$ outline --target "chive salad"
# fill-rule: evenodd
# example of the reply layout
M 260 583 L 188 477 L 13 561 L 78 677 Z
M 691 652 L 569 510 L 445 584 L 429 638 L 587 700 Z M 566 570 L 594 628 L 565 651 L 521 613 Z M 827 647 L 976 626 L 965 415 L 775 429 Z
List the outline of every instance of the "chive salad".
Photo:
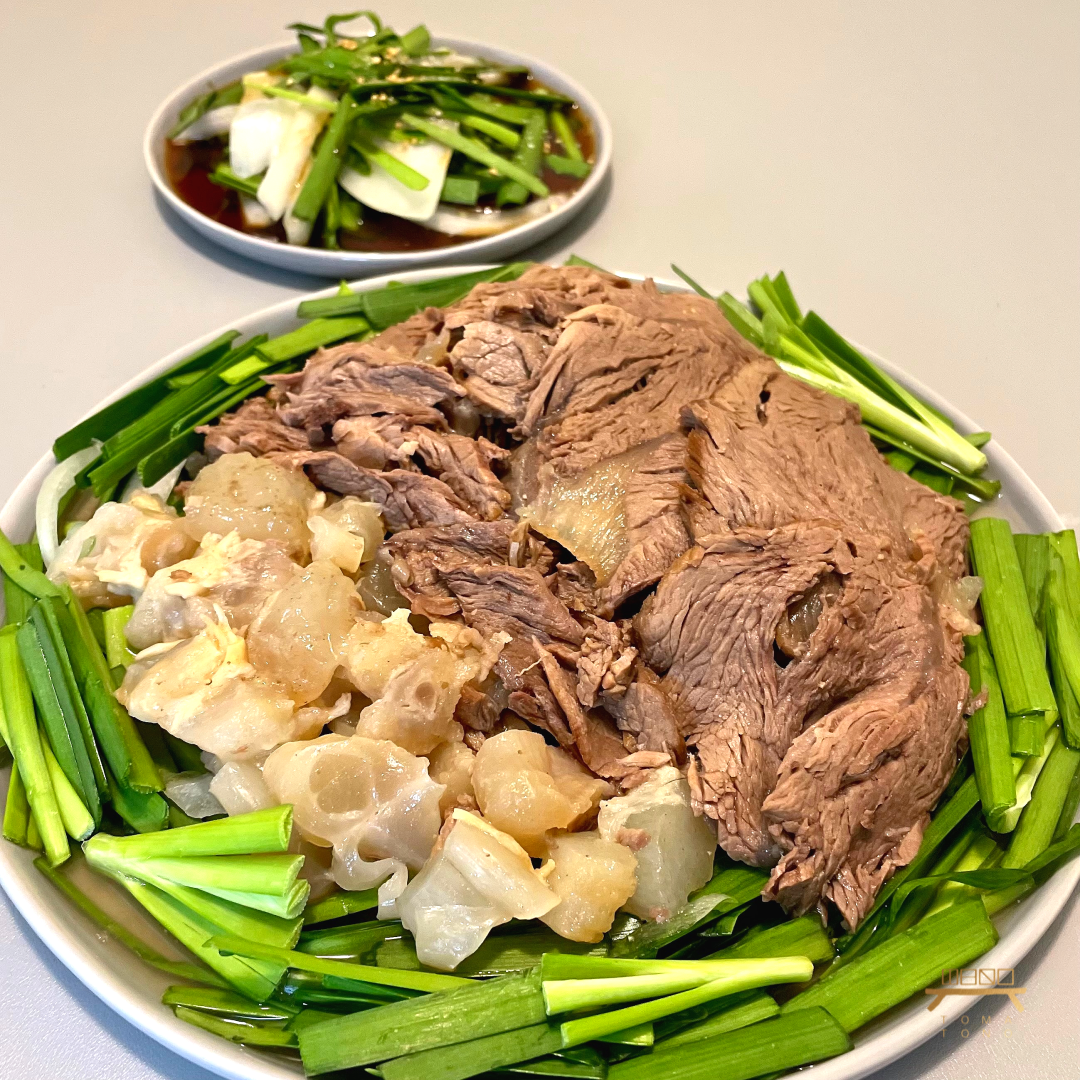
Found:
M 740 1080 L 778 1074 L 846 1052 L 854 1031 L 941 979 L 942 972 L 972 964 L 998 941 L 993 917 L 1036 889 L 1080 847 L 1080 595 L 1080 560 L 1074 533 L 1015 534 L 1001 518 L 977 515 L 971 524 L 971 558 L 983 586 L 963 661 L 971 680 L 970 743 L 923 834 L 917 856 L 888 881 L 855 931 L 811 913 L 794 919 L 760 897 L 769 873 L 717 855 L 711 879 L 662 923 L 620 913 L 599 944 L 570 941 L 535 921 L 501 925 L 451 973 L 425 968 L 399 919 L 378 917 L 378 890 L 336 891 L 314 900 L 295 852 L 291 804 L 194 823 L 166 795 L 168 778 L 203 769 L 197 748 L 129 717 L 114 695 L 130 657 L 123 632 L 132 608 L 84 609 L 69 588 L 45 576 L 37 542 L 14 544 L 0 533 L 5 615 L 0 635 L 0 736 L 12 759 L 2 824 L 5 839 L 36 853 L 35 866 L 83 916 L 170 980 L 161 1000 L 179 1019 L 231 1042 L 297 1057 L 309 1076 L 362 1068 L 384 1080 L 462 1080 L 488 1073 L 601 1080 Z M 526 267 L 518 265 L 304 302 L 300 328 L 274 339 L 229 333 L 59 437 L 53 449 L 71 486 L 108 500 L 132 480 L 173 483 L 200 438 L 193 428 L 263 389 L 259 375 L 294 371 L 322 344 L 366 338 L 431 305 L 453 304 L 480 281 L 514 280 Z M 869 432 L 889 462 L 937 491 L 955 491 L 983 514 L 998 488 L 982 475 L 981 439 L 961 436 L 937 413 L 905 391 L 812 312 L 803 316 L 783 274 L 752 283 L 749 307 L 725 293 L 717 301 L 740 331 L 780 359 L 786 369 L 862 406 Z M 185 960 L 166 956 L 97 906 L 68 871 L 81 860 L 136 902 L 187 951 Z M 53 538 L 67 500 L 59 490 L 50 502 Z
M 424 25 L 399 35 L 371 12 L 329 16 L 321 27 L 293 23 L 300 49 L 265 70 L 249 72 L 233 83 L 208 91 L 185 106 L 165 140 L 165 168 L 174 191 L 193 208 L 231 228 L 279 242 L 335 250 L 386 252 L 434 249 L 500 233 L 559 208 L 583 183 L 593 166 L 594 140 L 589 120 L 575 101 L 538 83 L 526 67 L 497 63 L 434 46 Z M 352 37 L 338 28 L 361 18 L 369 32 Z

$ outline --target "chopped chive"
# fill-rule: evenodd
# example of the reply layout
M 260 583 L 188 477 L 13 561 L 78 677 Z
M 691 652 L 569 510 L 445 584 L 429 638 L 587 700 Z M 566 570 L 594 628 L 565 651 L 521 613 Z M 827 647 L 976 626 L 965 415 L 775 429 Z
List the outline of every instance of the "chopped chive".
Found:
M 464 176 L 453 176 L 447 175 L 440 196 L 440 201 L 463 205 L 475 205 L 478 200 L 480 184 L 476 178 Z
M 252 198 L 256 198 L 259 186 L 263 177 L 264 173 L 248 178 L 240 178 L 227 163 L 221 161 L 209 175 L 208 179 L 216 185 L 240 192 Z M 177 388 L 188 385 L 195 380 L 196 373 L 191 373 L 175 376 L 166 382 L 171 388 Z
M 659 1021 L 654 1027 L 654 1044 L 666 1051 L 680 1045 L 686 1045 L 752 1024 L 779 1015 L 779 1006 L 769 994 L 759 989 L 709 1003 L 704 1006 Z
M 30 807 L 18 768 L 18 763 L 13 761 L 10 769 L 3 819 L 3 835 L 5 839 L 21 846 L 27 846 L 27 835 L 30 819 Z
M 544 159 L 546 166 L 558 175 L 564 175 L 582 178 L 588 176 L 592 169 L 591 164 L 584 161 L 552 154 L 547 154 Z
M 780 983 L 808 981 L 813 975 L 813 963 L 802 957 L 732 961 L 736 968 L 730 975 L 717 978 L 693 988 L 624 1008 L 562 1022 L 561 1029 L 564 1046 L 575 1046 L 637 1024 L 651 1022 L 741 991 Z M 582 995 L 582 1005 L 586 1004 L 592 988 Z M 587 980 L 591 983 L 611 980 Z
M 1042 748 L 1038 754 L 1024 758 L 1013 757 L 1016 789 L 1016 803 L 1000 816 L 997 832 L 1010 833 L 1016 826 L 1023 810 L 1030 803 L 1036 782 L 1061 734 L 1061 728 L 1055 724 L 1045 733 Z
M 716 1076 L 728 1080 L 747 1080 L 751 1077 L 786 1074 L 788 1070 L 846 1052 L 852 1046 L 849 1037 L 828 1013 L 820 1009 L 812 1009 L 803 1014 L 783 1015 L 718 1035 L 693 1044 L 661 1045 L 651 1052 L 611 1066 L 608 1080 L 655 1080 L 660 1077 L 670 1080 L 713 1080 Z
M 798 918 L 790 919 L 768 928 L 754 928 L 741 941 L 705 958 L 709 960 L 732 958 L 769 957 L 798 955 L 806 957 L 817 964 L 835 957 L 835 948 L 818 915 L 812 913 Z
M 1025 867 L 1051 845 L 1071 785 L 1080 765 L 1080 751 L 1069 748 L 1063 741 L 1059 741 L 1052 750 L 1036 782 L 1031 800 L 1023 812 L 1000 866 L 1005 869 Z
M 84 804 L 78 792 L 64 773 L 51 750 L 47 740 L 42 732 L 41 741 L 42 751 L 50 780 L 64 827 L 70 837 L 78 842 L 84 840 L 92 835 L 95 827 L 95 821 Z
M 961 902 L 886 940 L 842 967 L 834 968 L 812 987 L 798 994 L 783 1006 L 781 1012 L 787 1014 L 812 1006 L 824 1007 L 848 1033 L 855 1030 L 871 1019 L 928 986 L 946 971 L 966 965 L 996 944 L 998 935 L 979 900 Z
M 579 162 L 584 162 L 584 155 L 570 125 L 568 117 L 559 108 L 550 112 L 550 123 L 553 131 L 563 148 L 566 158 Z
M 1046 534 L 1019 534 L 1014 534 L 1013 539 L 1024 580 L 1032 615 L 1038 629 L 1043 630 L 1043 603 L 1049 571 L 1050 547 L 1050 537 Z
M 254 83 L 244 80 L 243 86 L 256 89 L 268 96 L 280 97 L 319 111 L 331 112 L 335 111 L 337 105 L 336 101 L 329 101 L 286 88 L 260 83 Z
M 168 380 L 212 365 L 227 352 L 231 344 L 239 335 L 239 331 L 227 331 L 221 336 L 182 360 L 161 375 L 100 410 L 62 435 L 54 442 L 53 451 L 58 461 L 63 460 L 75 452 L 89 446 L 94 439 L 107 440 L 169 395 Z
M 498 1033 L 456 1044 L 425 1050 L 385 1062 L 378 1068 L 382 1080 L 460 1080 L 550 1054 L 563 1046 L 558 1026 L 542 1023 L 527 1027 Z
M 374 909 L 378 906 L 377 888 L 358 892 L 340 892 L 308 905 L 304 913 L 304 926 L 313 925 L 346 917 L 353 914 Z
M 991 828 L 995 828 L 1002 814 L 1015 803 L 1016 795 L 1009 727 L 996 671 L 985 636 L 985 632 L 965 639 L 964 669 L 969 673 L 971 692 L 976 697 L 985 689 L 987 696 L 986 704 L 969 718 L 968 727 L 976 780 L 984 813 Z
M 456 121 L 463 126 L 481 132 L 510 149 L 516 149 L 521 141 L 521 135 L 512 129 L 494 120 L 484 116 L 478 116 L 463 112 L 450 110 L 443 113 L 446 119 Z
M 354 132 L 351 145 L 370 165 L 377 165 L 408 189 L 417 191 L 426 189 L 429 183 L 428 178 L 376 144 L 373 138 L 368 132 L 362 130 Z M 449 130 L 440 128 L 436 125 L 432 125 L 440 130 Z
M 60 892 L 97 926 L 119 941 L 146 963 L 168 974 L 217 987 L 222 987 L 226 984 L 212 971 L 186 962 L 169 960 L 129 931 L 99 908 L 64 874 L 50 866 L 46 858 L 37 858 L 34 865 Z
M 1080 747 L 1080 626 L 1080 563 L 1074 531 L 1068 530 L 1049 536 L 1049 564 L 1045 601 L 1045 619 L 1052 677 L 1059 701 L 1065 741 L 1073 748 Z
M 299 1039 L 302 1062 L 308 1075 L 377 1063 L 426 1050 L 466 1042 L 507 1031 L 518 1030 L 547 1022 L 538 974 L 509 975 L 483 982 L 466 981 L 457 989 L 394 1003 L 368 1012 L 344 1016 L 301 1030 Z
M 175 1006 L 174 1012 L 178 1019 L 225 1039 L 246 1045 L 266 1047 L 287 1047 L 296 1045 L 296 1037 L 292 1032 L 276 1027 L 251 1023 L 222 1016 L 215 1016 L 203 1011 L 183 1006 Z
M 68 839 L 48 771 L 34 709 L 31 691 L 20 657 L 13 626 L 0 629 L 0 693 L 2 693 L 9 748 L 18 768 L 41 840 L 50 863 L 57 866 L 70 856 Z
M 127 668 L 134 657 L 126 642 L 125 628 L 135 609 L 131 604 L 123 607 L 109 609 L 104 612 L 103 624 L 106 646 L 106 659 L 111 668 Z
M 1035 715 L 1048 727 L 1057 717 L 1057 707 L 1046 669 L 1045 650 L 1032 617 L 1023 576 L 1008 521 L 996 518 L 982 518 L 971 522 L 971 548 L 976 570 L 984 582 L 980 605 L 1008 716 Z
M 511 161 L 495 153 L 478 141 L 410 113 L 403 113 L 402 119 L 408 126 L 484 165 L 495 170 L 508 179 L 515 181 L 537 196 L 543 198 L 550 194 L 550 189 L 535 176 Z
M 298 951 L 329 959 L 358 959 L 366 955 L 388 938 L 401 936 L 405 933 L 400 922 L 393 920 L 377 920 L 357 924 L 312 931 L 305 930 L 296 946 Z M 305 913 L 305 926 L 308 918 Z
M 276 1020 L 287 1021 L 298 1015 L 299 1010 L 295 1006 L 276 1001 L 269 1003 L 259 1003 L 253 1002 L 227 989 L 219 987 L 191 987 L 178 985 L 169 987 L 162 996 L 162 1003 L 169 1006 L 183 1006 L 205 1012 L 252 1020 Z
M 336 318 L 317 318 L 295 330 L 273 339 L 258 347 L 259 353 L 271 363 L 294 359 L 318 348 L 370 330 L 370 324 L 366 318 L 355 316 Z
M 543 110 L 535 110 L 526 122 L 512 160 L 515 166 L 534 177 L 539 172 L 543 156 L 544 142 L 547 129 L 547 118 Z M 508 180 L 500 188 L 497 194 L 497 205 L 520 204 L 527 200 L 531 189 L 517 180 Z
M 337 177 L 342 165 L 344 147 L 349 126 L 355 115 L 356 105 L 351 97 L 343 97 L 335 106 L 334 113 L 324 132 L 307 177 L 293 207 L 292 214 L 302 221 L 313 222 L 324 205 L 330 192 L 335 189 Z
M 463 99 L 471 108 L 500 120 L 519 125 L 524 125 L 528 120 L 532 110 L 528 107 L 509 104 L 497 101 L 489 96 L 482 94 L 473 94 Z
M 59 587 L 47 578 L 43 572 L 35 567 L 8 539 L 4 533 L 0 530 L 0 571 L 23 591 L 37 598 L 60 595 Z

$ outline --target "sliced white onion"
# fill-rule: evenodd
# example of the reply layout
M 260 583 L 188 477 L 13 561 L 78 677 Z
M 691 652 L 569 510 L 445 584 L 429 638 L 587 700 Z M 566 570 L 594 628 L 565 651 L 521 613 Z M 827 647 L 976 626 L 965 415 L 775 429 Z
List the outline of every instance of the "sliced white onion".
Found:
M 38 493 L 35 514 L 37 539 L 46 569 L 50 566 L 56 557 L 59 547 L 58 523 L 60 502 L 74 486 L 76 476 L 99 455 L 101 443 L 95 441 L 92 445 L 73 454 L 56 465 L 47 476 Z
M 252 762 L 234 762 L 226 762 L 211 778 L 209 785 L 210 792 L 230 816 L 272 807 L 278 804 L 263 779 L 261 767 Z
M 417 142 L 397 142 L 389 140 L 376 140 L 379 148 L 427 178 L 428 185 L 419 191 L 408 188 L 379 165 L 372 162 L 369 174 L 365 175 L 351 168 L 343 168 L 339 181 L 344 189 L 365 205 L 373 209 L 409 220 L 424 222 L 436 211 L 452 154 L 451 148 L 433 140 L 425 139 Z M 459 126 L 456 122 L 437 120 L 433 122 L 456 132 Z
M 286 127 L 271 157 L 269 166 L 257 192 L 258 198 L 273 220 L 281 220 L 294 194 L 294 189 L 309 159 L 314 142 L 329 116 L 328 111 L 300 105 Z M 329 102 L 337 101 L 335 95 L 320 87 L 314 86 L 307 91 L 309 96 Z
M 260 202 L 254 197 L 241 193 L 240 198 L 241 209 L 245 225 L 250 228 L 267 228 L 272 224 L 272 220 Z
M 208 111 L 186 128 L 174 142 L 178 144 L 183 144 L 205 140 L 230 133 L 231 126 L 239 108 L 239 105 L 225 105 Z
M 133 472 L 125 485 L 119 501 L 125 503 L 130 502 L 132 497 L 139 492 L 145 492 L 158 497 L 164 501 L 167 501 L 183 470 L 185 462 L 182 462 L 149 487 L 144 487 L 141 483 L 137 472 Z
M 289 203 L 283 216 L 282 221 L 288 244 L 296 246 L 306 246 L 312 233 L 314 222 L 301 220 L 293 214 L 293 209 L 302 189 L 310 172 L 311 164 L 310 158 L 304 165 L 295 185 Z
M 165 794 L 188 816 L 198 820 L 223 814 L 225 810 L 209 789 L 214 777 L 212 773 L 182 773 L 174 775 L 165 783 Z
M 568 201 L 569 195 L 557 194 L 525 204 L 521 207 L 479 213 L 468 208 L 453 208 L 442 203 L 429 218 L 421 222 L 426 228 L 445 234 L 455 236 L 484 237 L 498 234 L 548 214 L 562 206 Z

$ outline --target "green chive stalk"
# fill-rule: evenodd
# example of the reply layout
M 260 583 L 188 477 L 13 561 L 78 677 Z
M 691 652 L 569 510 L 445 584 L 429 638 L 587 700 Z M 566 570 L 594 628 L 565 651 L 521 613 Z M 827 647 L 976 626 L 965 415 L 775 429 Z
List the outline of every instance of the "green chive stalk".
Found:
M 305 953 L 272 946 L 231 936 L 216 936 L 212 943 L 220 952 L 279 963 L 291 968 L 318 974 L 338 976 L 380 985 L 385 985 L 428 993 L 454 989 L 464 985 L 469 981 L 459 977 L 434 973 L 383 968 L 315 957 Z
M 654 1044 L 666 1050 L 698 1042 L 779 1015 L 779 1007 L 773 997 L 763 991 L 753 991 L 716 1002 L 694 1010 L 665 1019 L 654 1026 L 655 1035 Z
M 580 146 L 571 128 L 568 117 L 562 110 L 552 110 L 550 114 L 550 126 L 556 137 L 562 146 L 566 157 L 576 161 L 584 161 L 584 156 Z
M 968 725 L 976 781 L 983 810 L 991 827 L 995 828 L 1002 814 L 1016 802 L 1016 795 L 1009 727 L 997 673 L 984 633 L 965 638 L 964 668 L 969 674 L 971 693 L 977 697 L 984 689 L 987 695 L 986 703 L 969 718 Z
M 23 591 L 37 598 L 60 595 L 59 587 L 47 578 L 42 571 L 34 567 L 30 560 L 19 551 L 0 530 L 0 571 Z
M 19 771 L 46 854 L 53 865 L 59 865 L 70 856 L 68 839 L 44 755 L 30 688 L 20 656 L 14 627 L 0 628 L 0 684 L 8 733 L 8 744 Z
M 334 112 L 324 132 L 307 177 L 293 208 L 293 215 L 301 220 L 313 222 L 324 205 L 330 192 L 335 186 L 342 164 L 348 130 L 356 114 L 356 104 L 350 96 L 344 96 L 337 103 Z
M 126 669 L 134 657 L 128 646 L 125 633 L 125 628 L 135 610 L 132 604 L 122 607 L 107 609 L 103 614 L 103 624 L 105 636 L 106 658 L 110 668 Z
M 1056 724 L 1046 732 L 1040 754 L 1025 758 L 1014 757 L 1014 770 L 1016 774 L 1016 803 L 999 817 L 997 832 L 1008 833 L 1015 829 L 1025 807 L 1030 803 L 1035 785 L 1052 751 L 1060 739 L 1062 729 Z
M 470 1077 L 548 1055 L 563 1048 L 558 1026 L 542 1023 L 519 1029 L 498 1033 L 452 1045 L 430 1049 L 384 1062 L 378 1069 L 382 1080 L 466 1080 Z
M 815 912 L 798 918 L 786 920 L 772 927 L 752 929 L 741 941 L 705 958 L 711 960 L 734 958 L 769 957 L 797 955 L 806 957 L 815 963 L 825 962 L 834 958 L 836 950 L 819 917 Z
M 3 835 L 5 839 L 21 846 L 27 846 L 27 833 L 30 821 L 30 807 L 18 768 L 17 762 L 13 762 L 10 771 L 3 818 Z
M 512 160 L 516 166 L 534 176 L 539 172 L 543 156 L 544 141 L 547 130 L 547 118 L 542 110 L 535 110 L 526 122 Z M 529 196 L 529 190 L 518 181 L 509 180 L 500 187 L 497 197 L 497 206 L 525 203 Z
M 241 1019 L 271 1021 L 289 1021 L 301 1011 L 295 1006 L 277 1001 L 270 1003 L 253 1002 L 225 988 L 213 987 L 191 987 L 178 985 L 169 987 L 162 996 L 162 1003 L 168 1006 L 181 1006 L 207 1012 Z
M 1076 568 L 1076 542 L 1074 533 L 1070 530 L 1050 537 L 1049 569 L 1045 599 L 1045 624 L 1051 671 L 1061 708 L 1062 727 L 1066 742 L 1074 748 L 1080 747 L 1080 626 L 1080 606 L 1076 605 L 1075 596 L 1080 590 L 1080 583 L 1071 579 L 1080 577 L 1080 569 Z
M 1036 716 L 1048 727 L 1056 719 L 1058 710 L 1047 672 L 1044 647 L 1032 616 L 1024 579 L 1008 522 L 997 518 L 982 518 L 971 522 L 971 548 L 976 571 L 983 579 L 984 587 L 980 597 L 980 605 L 1008 716 Z
M 782 1016 L 812 1006 L 824 1007 L 846 1032 L 850 1032 L 933 983 L 945 971 L 968 964 L 996 944 L 998 935 L 979 900 L 958 903 L 863 953 L 844 966 L 833 968 L 818 983 L 795 996 L 781 1008 Z
M 61 818 L 68 835 L 76 841 L 82 841 L 91 836 L 96 826 L 93 816 L 89 813 L 80 796 L 60 766 L 50 748 L 48 741 L 42 732 L 41 740 L 42 752 Z
M 102 930 L 120 942 L 147 964 L 170 975 L 205 984 L 212 987 L 223 987 L 228 985 L 212 971 L 186 962 L 170 960 L 145 943 L 105 913 L 62 873 L 53 868 L 45 858 L 39 856 L 34 865 L 74 906 Z
M 1068 792 L 1080 766 L 1080 751 L 1071 749 L 1060 739 L 1051 751 L 1035 785 L 1031 801 L 1024 810 L 1001 863 L 1003 869 L 1023 867 L 1043 853 L 1051 844 Z
M 550 189 L 540 179 L 517 164 L 491 151 L 483 143 L 411 113 L 405 112 L 401 119 L 409 127 L 494 170 L 508 179 L 517 182 L 538 197 L 545 198 L 550 194 Z
M 377 889 L 370 889 L 359 892 L 340 892 L 308 905 L 304 913 L 304 926 L 310 926 L 339 919 L 358 913 L 375 909 L 378 905 Z
M 769 1019 L 692 1044 L 662 1045 L 652 1052 L 610 1066 L 607 1080 L 716 1080 L 749 1080 L 753 1077 L 785 1074 L 790 1070 L 846 1052 L 852 1045 L 847 1034 L 825 1010 L 811 1009 Z
M 271 1048 L 296 1046 L 296 1037 L 294 1033 L 276 1026 L 258 1024 L 211 1015 L 203 1011 L 182 1006 L 176 1006 L 174 1012 L 177 1018 L 227 1040 L 245 1045 Z
M 305 1071 L 310 1075 L 377 1063 L 406 1055 L 546 1023 L 539 972 L 522 975 L 509 975 L 482 982 L 465 981 L 460 988 L 394 1003 L 365 1012 L 344 1016 L 305 1028 L 299 1035 L 299 1048 Z
M 1012 536 L 1017 553 L 1033 618 L 1039 631 L 1043 630 L 1043 603 L 1049 571 L 1050 537 L 1046 534 L 1025 534 L 1019 533 Z

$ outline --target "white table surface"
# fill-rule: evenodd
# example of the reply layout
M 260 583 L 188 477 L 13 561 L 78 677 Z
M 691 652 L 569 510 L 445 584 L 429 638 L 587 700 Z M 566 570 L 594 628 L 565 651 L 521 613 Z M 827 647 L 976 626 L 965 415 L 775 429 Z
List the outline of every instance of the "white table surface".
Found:
M 435 31 L 493 42 L 545 57 L 590 87 L 609 112 L 616 136 L 614 183 L 584 220 L 536 255 L 557 258 L 571 249 L 604 266 L 665 276 L 673 259 L 711 288 L 739 290 L 760 273 L 785 268 L 798 296 L 851 336 L 931 384 L 996 435 L 1068 520 L 1080 521 L 1078 316 L 1080 304 L 1080 11 L 1074 1 L 873 3 L 587 0 L 529 3 L 402 1 L 381 9 L 401 30 L 424 18 Z M 162 211 L 143 171 L 139 145 L 146 119 L 169 90 L 209 64 L 280 37 L 280 27 L 297 19 L 321 22 L 327 9 L 311 0 L 188 0 L 184 3 L 59 0 L 47 5 L 1 0 L 0 39 L 6 59 L 0 231 L 0 503 L 55 436 L 127 377 L 206 329 L 321 283 L 262 268 L 212 248 Z M 62 1080 L 204 1080 L 208 1075 L 170 1054 L 115 1016 L 46 952 L 0 898 L 0 1076 Z M 881 1075 L 892 1080 L 1073 1080 L 1080 1060 L 1080 911 L 1075 898 L 1018 973 L 1027 989 L 1022 1016 L 1002 997 L 973 1009 L 966 1037 L 957 1025 Z

